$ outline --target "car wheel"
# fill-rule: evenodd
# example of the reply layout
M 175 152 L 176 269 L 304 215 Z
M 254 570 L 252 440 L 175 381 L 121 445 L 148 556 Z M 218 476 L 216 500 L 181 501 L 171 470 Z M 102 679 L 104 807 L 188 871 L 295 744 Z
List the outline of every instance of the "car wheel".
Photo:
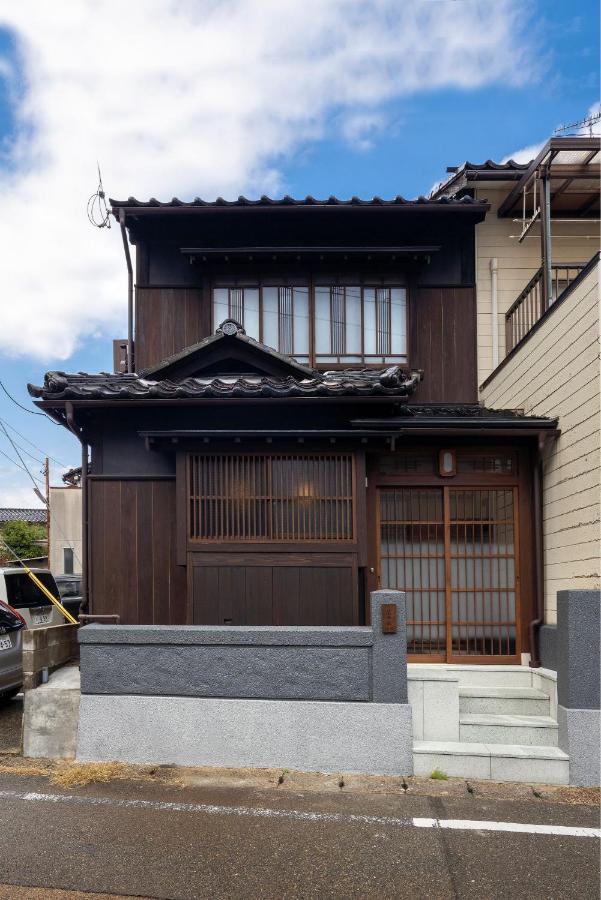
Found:
M 0 692 L 0 702 L 6 702 L 10 700 L 16 696 L 22 690 L 22 686 L 17 686 L 19 687 L 12 688 L 4 692 Z

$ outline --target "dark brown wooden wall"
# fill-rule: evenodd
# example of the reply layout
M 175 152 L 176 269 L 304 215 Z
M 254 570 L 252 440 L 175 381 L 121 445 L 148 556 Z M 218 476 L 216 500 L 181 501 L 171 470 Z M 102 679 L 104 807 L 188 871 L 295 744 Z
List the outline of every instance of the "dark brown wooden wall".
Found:
M 424 369 L 424 380 L 420 385 L 414 397 L 415 402 L 477 402 L 476 291 L 471 287 L 418 287 L 412 292 L 410 314 L 411 318 L 409 351 L 411 368 Z
M 409 357 L 410 367 L 424 369 L 424 380 L 414 397 L 414 402 L 472 402 L 477 400 L 476 349 L 476 297 L 474 287 L 417 287 L 411 291 Z M 140 371 L 193 344 L 211 333 L 210 306 L 201 288 L 138 287 L 136 298 L 136 341 L 135 346 L 136 370 Z
M 209 310 L 203 314 L 202 289 L 196 288 L 176 288 L 138 287 L 136 293 L 135 336 L 135 367 L 138 372 L 195 343 L 210 333 Z
M 203 553 L 190 554 L 193 623 L 207 625 L 254 625 L 341 626 L 358 624 L 356 572 L 352 564 L 333 564 L 317 554 L 294 562 L 294 558 L 280 559 L 274 554 L 269 558 L 260 560 L 258 554 L 241 559 L 223 554 L 223 561 L 220 565 L 203 562 Z
M 89 480 L 89 484 L 90 565 L 89 580 L 91 613 L 96 614 L 120 614 L 122 624 L 186 624 L 186 568 L 176 565 L 175 480 Z

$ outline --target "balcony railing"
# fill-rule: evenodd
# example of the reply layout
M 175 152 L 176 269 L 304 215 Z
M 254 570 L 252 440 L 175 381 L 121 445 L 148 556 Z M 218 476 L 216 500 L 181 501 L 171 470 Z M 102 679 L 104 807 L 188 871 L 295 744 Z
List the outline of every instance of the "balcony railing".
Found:
M 506 354 L 510 352 L 529 332 L 546 311 L 561 295 L 565 290 L 578 276 L 587 263 L 571 263 L 551 266 L 551 278 L 548 304 L 545 300 L 543 288 L 543 267 L 539 269 L 514 302 L 505 315 L 506 345 Z

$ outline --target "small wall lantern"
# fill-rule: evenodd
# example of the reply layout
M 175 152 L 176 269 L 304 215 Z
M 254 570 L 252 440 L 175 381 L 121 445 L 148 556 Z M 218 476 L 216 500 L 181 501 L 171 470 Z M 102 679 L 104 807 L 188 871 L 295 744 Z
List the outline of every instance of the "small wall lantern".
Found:
M 456 475 L 456 455 L 454 450 L 448 449 L 443 449 L 439 451 L 439 475 L 442 477 L 451 477 Z

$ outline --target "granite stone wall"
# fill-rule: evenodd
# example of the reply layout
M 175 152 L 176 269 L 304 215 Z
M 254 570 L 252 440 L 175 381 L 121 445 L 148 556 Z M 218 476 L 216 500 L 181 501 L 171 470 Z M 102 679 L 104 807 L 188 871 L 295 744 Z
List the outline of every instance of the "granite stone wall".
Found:
M 601 618 L 601 592 L 590 590 L 566 590 L 557 592 L 557 622 L 556 645 L 558 700 L 559 746 L 570 755 L 570 784 L 597 786 L 601 781 L 600 744 Z
M 188 765 L 282 767 L 327 772 L 356 772 L 397 775 L 412 775 L 412 719 L 407 693 L 405 594 L 397 591 L 375 591 L 371 596 L 371 627 L 265 627 L 88 625 L 80 630 L 81 668 L 81 698 L 76 757 L 83 761 L 121 760 L 126 762 Z

